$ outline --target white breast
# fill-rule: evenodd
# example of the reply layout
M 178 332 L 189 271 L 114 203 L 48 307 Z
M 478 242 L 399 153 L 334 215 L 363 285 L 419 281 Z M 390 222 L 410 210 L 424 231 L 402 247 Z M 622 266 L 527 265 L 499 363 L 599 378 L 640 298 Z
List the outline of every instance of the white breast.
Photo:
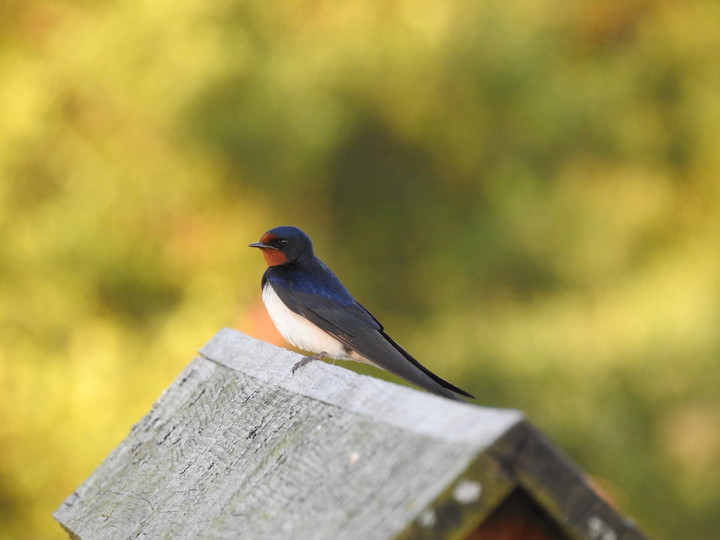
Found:
M 343 346 L 339 341 L 306 319 L 287 308 L 268 282 L 263 289 L 262 297 L 267 310 L 277 329 L 287 341 L 297 348 L 316 353 L 325 352 L 330 357 L 340 359 L 350 359 Z

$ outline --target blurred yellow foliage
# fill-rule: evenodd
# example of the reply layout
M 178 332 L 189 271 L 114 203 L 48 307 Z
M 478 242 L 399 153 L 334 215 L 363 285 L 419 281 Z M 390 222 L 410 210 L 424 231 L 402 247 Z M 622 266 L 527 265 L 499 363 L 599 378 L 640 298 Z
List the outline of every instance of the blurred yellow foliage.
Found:
M 110 3 L 82 0 L 8 0 L 0 21 L 0 405 L 0 538 L 65 538 L 50 514 L 115 446 L 206 340 L 225 325 L 280 343 L 260 305 L 259 284 L 264 262 L 245 246 L 273 225 L 297 224 L 316 240 L 316 250 L 400 341 L 435 370 L 479 396 L 479 404 L 524 409 L 657 538 L 715 538 L 720 528 L 720 249 L 716 234 L 720 227 L 720 5 L 709 0 L 678 3 L 644 0 L 473 2 L 438 0 L 388 2 L 139 0 Z

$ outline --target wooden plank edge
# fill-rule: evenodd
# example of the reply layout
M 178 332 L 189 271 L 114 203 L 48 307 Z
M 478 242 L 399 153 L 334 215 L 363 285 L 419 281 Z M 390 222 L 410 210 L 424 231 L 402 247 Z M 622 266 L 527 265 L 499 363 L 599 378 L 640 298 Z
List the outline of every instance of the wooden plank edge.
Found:
M 321 361 L 311 363 L 292 375 L 291 368 L 303 356 L 250 337 L 236 330 L 223 328 L 200 350 L 201 357 L 230 369 L 240 371 L 268 384 L 279 386 L 289 391 L 336 406 L 371 419 L 449 442 L 488 446 L 525 417 L 520 411 L 479 407 L 472 404 L 453 401 L 423 391 L 354 372 L 341 366 Z M 356 399 L 360 393 L 364 399 Z
M 552 444 L 545 435 L 527 421 L 523 421 L 515 426 L 488 451 L 496 456 L 508 474 L 515 478 L 518 485 L 539 503 L 558 524 L 573 538 L 584 540 L 648 540 L 633 521 L 623 516 L 597 493 L 582 471 L 571 459 Z

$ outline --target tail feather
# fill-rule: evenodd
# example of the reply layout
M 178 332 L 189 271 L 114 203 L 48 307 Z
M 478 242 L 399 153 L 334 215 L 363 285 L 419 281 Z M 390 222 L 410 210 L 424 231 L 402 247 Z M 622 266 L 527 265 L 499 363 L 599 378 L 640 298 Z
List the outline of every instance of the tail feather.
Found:
M 380 333 L 390 345 L 415 367 L 421 372 L 414 371 L 389 369 L 383 366 L 387 370 L 432 393 L 451 399 L 459 401 L 466 401 L 459 396 L 475 399 L 473 395 L 443 379 L 425 367 L 416 360 L 382 330 L 379 330 Z

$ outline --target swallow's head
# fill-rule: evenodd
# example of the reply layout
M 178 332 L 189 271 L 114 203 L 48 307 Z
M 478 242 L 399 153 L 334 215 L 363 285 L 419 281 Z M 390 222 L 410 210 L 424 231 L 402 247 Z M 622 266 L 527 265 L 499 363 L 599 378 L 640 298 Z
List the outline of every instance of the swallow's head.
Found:
M 288 226 L 281 226 L 270 230 L 263 234 L 259 241 L 248 245 L 254 247 L 261 249 L 268 266 L 277 266 L 313 257 L 313 249 L 311 240 L 305 233 L 296 227 Z

